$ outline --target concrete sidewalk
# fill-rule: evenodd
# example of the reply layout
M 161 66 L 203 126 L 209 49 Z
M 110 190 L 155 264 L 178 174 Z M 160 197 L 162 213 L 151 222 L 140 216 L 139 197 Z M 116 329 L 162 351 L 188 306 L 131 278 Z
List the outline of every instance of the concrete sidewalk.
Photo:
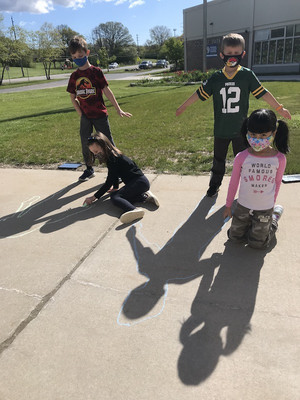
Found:
M 229 178 L 226 177 L 218 198 L 214 200 L 204 197 L 209 177 L 149 175 L 152 191 L 160 198 L 161 208 L 147 207 L 145 217 L 131 226 L 123 226 L 118 219 L 120 212 L 105 198 L 88 208 L 80 207 L 84 199 L 105 180 L 105 173 L 97 173 L 96 177 L 85 183 L 77 183 L 79 171 L 0 169 L 1 195 L 0 236 L 1 240 L 0 295 L 1 340 L 0 351 L 0 400 L 146 400 L 160 399 L 259 400 L 296 400 L 299 396 L 299 304 L 299 184 L 282 184 L 278 200 L 285 208 L 274 247 L 268 251 L 258 251 L 228 243 L 226 233 L 230 223 L 223 225 L 222 215 Z

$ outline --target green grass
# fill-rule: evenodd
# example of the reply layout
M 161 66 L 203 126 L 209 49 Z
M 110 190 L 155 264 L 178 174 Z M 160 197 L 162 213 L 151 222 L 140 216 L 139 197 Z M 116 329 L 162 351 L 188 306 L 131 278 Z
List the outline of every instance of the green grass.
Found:
M 182 87 L 166 86 L 144 87 L 130 87 L 128 81 L 112 81 L 110 85 L 122 109 L 133 114 L 132 119 L 120 118 L 107 100 L 111 129 L 117 146 L 126 154 L 135 160 L 141 168 L 162 172 L 185 174 L 197 174 L 207 172 L 211 169 L 213 145 L 213 118 L 212 99 L 205 102 L 198 101 L 190 107 L 179 117 L 175 116 L 176 108 L 197 88 L 192 86 Z M 64 161 L 77 162 L 82 160 L 79 133 L 79 118 L 73 108 L 65 87 L 18 93 L 0 94 L 0 159 L 3 165 L 56 165 Z M 275 97 L 289 109 L 293 118 L 289 123 L 291 134 L 291 152 L 288 156 L 286 173 L 300 173 L 300 114 L 298 105 L 300 101 L 300 82 L 287 83 L 267 82 L 265 85 Z M 250 111 L 265 106 L 264 102 L 250 97 Z M 229 165 L 232 158 L 232 152 L 229 152 Z
M 25 78 L 39 76 L 45 76 L 45 72 L 42 63 L 37 63 L 32 67 L 28 67 L 30 68 L 24 67 L 23 69 L 25 76 Z M 5 70 L 3 79 L 8 79 L 23 78 L 22 72 L 20 67 L 9 67 L 9 71 Z M 55 64 L 57 68 L 51 68 L 51 74 L 49 75 L 58 74 L 63 74 L 74 71 L 72 70 L 61 70 L 59 61 Z M 75 70 L 77 67 L 73 69 Z

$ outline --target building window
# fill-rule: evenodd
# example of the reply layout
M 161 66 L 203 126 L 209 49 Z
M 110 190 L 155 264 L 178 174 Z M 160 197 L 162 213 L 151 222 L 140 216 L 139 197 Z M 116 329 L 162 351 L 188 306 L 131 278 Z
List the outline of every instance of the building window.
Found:
M 277 38 L 284 37 L 284 28 L 279 28 L 277 29 L 272 29 L 271 32 L 271 38 Z
M 285 63 L 291 63 L 292 61 L 292 55 L 293 39 L 286 39 L 285 43 L 284 60 Z
M 272 29 L 267 29 L 256 31 L 255 34 L 254 52 L 253 59 L 254 64 L 277 64 L 299 62 L 300 44 L 300 24 L 295 25 L 290 25 L 283 27 Z
M 276 63 L 278 64 L 283 62 L 284 43 L 284 41 L 282 38 L 281 40 L 277 40 L 277 46 L 276 59 Z
M 296 38 L 294 41 L 294 45 L 293 58 L 293 62 L 298 62 L 299 64 L 300 60 L 300 38 Z
M 263 42 L 262 43 L 262 51 L 261 60 L 261 64 L 266 64 L 268 59 L 268 56 L 269 42 L 267 41 Z

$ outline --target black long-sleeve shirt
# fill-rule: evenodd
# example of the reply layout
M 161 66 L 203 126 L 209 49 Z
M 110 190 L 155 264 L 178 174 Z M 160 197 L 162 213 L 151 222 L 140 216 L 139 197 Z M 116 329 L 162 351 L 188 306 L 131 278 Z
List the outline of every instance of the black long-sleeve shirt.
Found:
M 109 190 L 111 186 L 118 187 L 118 179 L 121 178 L 125 185 L 133 179 L 144 175 L 142 171 L 138 168 L 134 161 L 122 154 L 118 155 L 120 156 L 115 156 L 111 155 L 111 156 L 107 162 L 108 174 L 105 182 L 95 194 L 94 196 L 98 199 L 102 196 Z

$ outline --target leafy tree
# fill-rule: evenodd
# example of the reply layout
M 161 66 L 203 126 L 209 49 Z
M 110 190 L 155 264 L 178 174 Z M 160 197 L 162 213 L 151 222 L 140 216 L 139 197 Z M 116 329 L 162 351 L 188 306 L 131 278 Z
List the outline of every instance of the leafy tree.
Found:
M 100 48 L 104 47 L 107 49 L 109 57 L 116 55 L 121 49 L 134 45 L 134 41 L 127 28 L 123 26 L 120 22 L 106 22 L 98 25 L 92 32 L 92 36 L 96 47 Z
M 99 66 L 102 68 L 108 68 L 109 62 L 110 62 L 109 59 L 108 54 L 106 48 L 103 47 L 99 49 L 97 53 L 99 57 Z
M 60 34 L 61 35 L 61 39 L 64 46 L 63 50 L 64 56 L 66 59 L 68 56 L 68 49 L 69 43 L 72 38 L 77 35 L 79 35 L 79 33 L 73 30 L 69 27 L 66 25 L 61 24 L 63 25 L 58 25 L 56 28 Z
M 155 26 L 154 28 L 150 29 L 150 36 L 152 44 L 154 44 L 161 47 L 164 43 L 165 41 L 171 37 L 171 30 L 165 26 Z
M 5 70 L 8 66 L 17 64 L 20 65 L 20 60 L 28 54 L 30 50 L 26 44 L 24 38 L 16 39 L 13 34 L 12 27 L 7 31 L 6 36 L 2 33 L 0 39 L 0 61 L 2 69 L 0 76 L 0 85 L 2 84 Z
M 44 67 L 46 79 L 50 80 L 51 65 L 61 56 L 61 53 L 64 48 L 64 45 L 60 34 L 58 30 L 54 28 L 52 24 L 44 23 L 39 31 L 35 32 L 35 44 L 37 56 L 38 60 L 42 62 Z
M 179 64 L 183 62 L 184 58 L 184 48 L 183 43 L 181 39 L 172 37 L 166 41 L 164 45 L 166 54 L 167 54 L 168 59 L 170 62 L 175 64 L 175 69 L 177 69 Z

